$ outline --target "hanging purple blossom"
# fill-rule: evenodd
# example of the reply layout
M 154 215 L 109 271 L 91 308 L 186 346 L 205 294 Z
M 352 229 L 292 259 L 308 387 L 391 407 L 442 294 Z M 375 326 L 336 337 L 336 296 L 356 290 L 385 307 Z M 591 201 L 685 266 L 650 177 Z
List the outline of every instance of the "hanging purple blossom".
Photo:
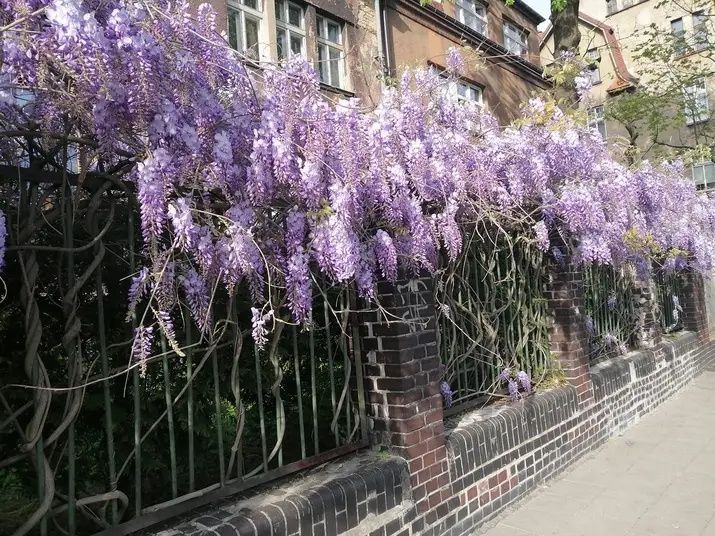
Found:
M 4 212 L 0 209 L 0 272 L 4 268 L 5 262 L 6 247 L 7 231 L 6 218 Z
M 549 235 L 548 230 L 546 224 L 543 220 L 539 220 L 533 227 L 537 246 L 540 250 L 545 252 L 549 250 L 550 244 Z
M 512 401 L 516 401 L 520 399 L 521 395 L 519 391 L 519 386 L 517 382 L 513 379 L 509 378 L 507 386 L 508 391 L 510 398 L 511 396 Z
M 440 392 L 443 398 L 444 403 L 447 408 L 451 407 L 453 403 L 453 394 L 454 394 L 449 385 L 445 380 L 440 383 Z
M 523 391 L 527 393 L 531 393 L 532 388 L 532 384 L 531 379 L 528 373 L 522 370 L 517 375 L 517 380 Z
M 500 373 L 497 378 L 502 381 L 508 381 L 511 377 L 511 370 L 508 368 L 504 368 Z
M 447 70 L 451 73 L 458 75 L 464 74 L 465 65 L 465 61 L 462 54 L 460 52 L 456 47 L 450 47 L 447 51 L 446 58 L 446 62 Z
M 616 308 L 617 304 L 617 299 L 615 295 L 610 295 L 607 300 L 607 305 L 608 309 L 612 311 Z
M 134 338 L 130 355 L 130 359 L 132 363 L 139 363 L 140 375 L 144 377 L 147 369 L 148 359 L 151 354 L 151 350 L 153 339 L 153 328 L 150 326 L 138 326 L 135 330 Z
M 587 315 L 584 319 L 584 326 L 586 331 L 590 338 L 594 338 L 596 335 L 596 331 L 594 321 L 592 317 Z
M 252 335 L 257 351 L 262 351 L 267 343 L 267 336 L 269 331 L 266 327 L 266 323 L 272 319 L 273 315 L 272 310 L 264 314 L 262 311 L 256 308 L 251 308 L 252 318 Z

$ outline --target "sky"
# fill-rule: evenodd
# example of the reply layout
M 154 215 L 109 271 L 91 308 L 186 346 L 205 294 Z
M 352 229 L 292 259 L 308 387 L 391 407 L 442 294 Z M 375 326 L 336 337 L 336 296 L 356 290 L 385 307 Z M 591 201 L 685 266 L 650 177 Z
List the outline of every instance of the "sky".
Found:
M 551 0 L 524 0 L 526 3 L 545 18 L 548 19 L 550 15 L 550 10 Z M 540 25 L 540 30 L 544 29 Z M 543 22 L 542 26 L 546 24 Z

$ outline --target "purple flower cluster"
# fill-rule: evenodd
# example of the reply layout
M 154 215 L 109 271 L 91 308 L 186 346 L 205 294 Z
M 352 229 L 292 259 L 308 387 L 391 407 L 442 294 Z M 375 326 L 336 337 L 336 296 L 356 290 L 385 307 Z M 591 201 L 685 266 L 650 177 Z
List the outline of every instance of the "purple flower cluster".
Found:
M 8 98 L 0 99 L 0 111 L 8 128 L 20 130 L 30 122 L 61 136 L 67 116 L 75 119 L 73 130 L 96 141 L 104 169 L 123 168 L 136 188 L 149 273 L 143 270 L 130 289 L 130 309 L 154 289 L 151 307 L 162 313 L 147 321 L 165 330 L 180 303 L 186 303 L 202 332 L 211 327 L 210 294 L 247 288 L 254 302 L 253 335 L 259 347 L 266 342 L 268 313 L 274 303 L 283 303 L 294 321 L 305 323 L 311 316 L 314 279 L 340 286 L 354 281 L 362 297 L 373 298 L 378 279 L 438 269 L 441 256 L 452 262 L 461 254 L 464 231 L 486 217 L 532 240 L 562 263 L 567 253 L 550 244 L 549 237 L 561 235 L 578 263 L 637 264 L 657 252 L 677 252 L 682 262 L 704 270 L 715 265 L 715 201 L 697 193 L 678 164 L 628 169 L 611 159 L 600 136 L 544 99 L 532 98 L 524 107 L 522 120 L 507 129 L 496 128 L 496 120 L 477 106 L 465 106 L 441 94 L 442 74 L 430 69 L 405 72 L 398 84 L 385 88 L 379 105 L 369 114 L 357 98 L 332 105 L 321 95 L 318 75 L 307 61 L 296 56 L 281 66 L 266 66 L 257 77 L 215 32 L 215 14 L 204 6 L 193 19 L 188 2 L 108 0 L 31 0 L 6 0 L 0 7 L 0 25 L 18 24 L 3 35 L 2 85 L 32 88 L 34 106 L 22 108 Z M 459 72 L 465 61 L 451 49 L 446 60 L 450 74 Z M 140 331 L 138 355 L 144 352 L 150 332 Z
M 453 403 L 453 392 L 448 382 L 442 381 L 440 384 L 440 392 L 443 398 L 444 403 L 447 408 L 451 407 Z
M 6 218 L 4 212 L 0 209 L 0 272 L 4 268 L 5 262 L 6 245 L 7 235 L 7 229 Z
M 516 376 L 512 376 L 511 368 L 504 368 L 497 378 L 502 382 L 507 384 L 507 390 L 511 399 L 514 401 L 519 400 L 524 395 L 521 393 L 530 394 L 532 391 L 533 387 L 531 379 L 528 373 L 522 370 L 517 373 Z

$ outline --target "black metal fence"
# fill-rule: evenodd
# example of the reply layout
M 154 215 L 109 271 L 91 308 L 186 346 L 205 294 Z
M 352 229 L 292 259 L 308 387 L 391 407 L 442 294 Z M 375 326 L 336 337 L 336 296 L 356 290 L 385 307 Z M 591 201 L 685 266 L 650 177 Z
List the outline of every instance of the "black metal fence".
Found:
M 526 371 L 535 380 L 547 373 L 550 355 L 546 304 L 544 295 L 546 271 L 542 253 L 526 240 L 499 233 L 492 238 L 480 238 L 475 234 L 458 263 L 445 269 L 437 284 L 437 293 L 440 354 L 446 370 L 446 377 L 454 393 L 453 400 L 456 407 L 505 391 L 498 374 L 506 367 Z
M 633 299 L 633 276 L 627 269 L 593 265 L 584 269 L 585 326 L 589 336 L 591 359 L 597 359 L 605 356 L 621 354 L 632 348 L 637 328 L 637 321 Z
M 308 330 L 279 322 L 261 355 L 253 349 L 247 300 L 239 295 L 215 302 L 215 318 L 225 318 L 224 327 L 214 340 L 200 339 L 187 314 L 174 319 L 183 357 L 161 340 L 143 378 L 135 368 L 127 373 L 133 325 L 126 322 L 129 276 L 136 272 L 141 253 L 135 238 L 131 197 L 114 182 L 96 184 L 90 190 L 59 185 L 25 182 L 5 185 L 4 199 L 18 199 L 15 205 L 2 207 L 13 227 L 4 278 L 9 293 L 0 306 L 0 331 L 3 343 L 0 371 L 3 387 L 0 394 L 0 534 L 123 534 L 213 499 L 328 460 L 367 444 L 360 353 L 352 333 L 349 291 L 330 288 L 316 295 L 312 327 Z
M 656 284 L 659 309 L 659 316 L 661 327 L 664 333 L 669 333 L 681 330 L 683 329 L 682 307 L 681 299 L 683 299 L 683 286 L 682 275 L 675 273 L 666 273 L 660 270 L 656 275 Z

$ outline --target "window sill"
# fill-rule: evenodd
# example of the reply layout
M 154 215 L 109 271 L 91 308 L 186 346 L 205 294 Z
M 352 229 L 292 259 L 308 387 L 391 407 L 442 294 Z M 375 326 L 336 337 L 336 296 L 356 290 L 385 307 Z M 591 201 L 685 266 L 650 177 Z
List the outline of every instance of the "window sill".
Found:
M 355 97 L 355 93 L 351 91 L 341 88 L 327 84 L 323 82 L 320 82 L 320 89 L 328 92 L 340 95 L 346 97 L 350 98 Z
M 685 123 L 686 127 L 694 127 L 702 125 L 709 122 L 711 119 L 711 117 L 708 117 L 708 118 L 696 121 L 691 122 L 687 122 Z

